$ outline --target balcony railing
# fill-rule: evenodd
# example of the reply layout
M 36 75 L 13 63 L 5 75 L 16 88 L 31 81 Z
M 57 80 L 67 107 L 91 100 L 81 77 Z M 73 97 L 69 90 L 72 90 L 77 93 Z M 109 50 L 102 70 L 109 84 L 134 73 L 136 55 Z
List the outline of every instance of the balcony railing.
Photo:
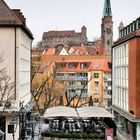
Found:
M 56 79 L 62 81 L 87 81 L 88 79 L 86 77 L 82 76 L 77 76 L 79 77 L 74 76 L 72 77 L 60 76 L 56 76 Z

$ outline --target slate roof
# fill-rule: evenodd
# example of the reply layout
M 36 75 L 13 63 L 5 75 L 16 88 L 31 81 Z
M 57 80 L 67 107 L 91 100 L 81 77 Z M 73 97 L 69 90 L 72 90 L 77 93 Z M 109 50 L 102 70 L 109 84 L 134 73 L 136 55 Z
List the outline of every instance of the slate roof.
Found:
M 6 4 L 4 0 L 0 0 L 0 26 L 20 26 L 30 37 L 31 38 L 33 39 L 33 36 L 31 32 L 26 25 L 25 20 L 26 20 L 22 14 L 19 9 L 15 9 L 13 10 L 9 8 L 7 4 Z
M 22 23 L 19 19 L 19 17 L 18 19 L 8 6 L 3 0 L 0 0 L 0 24 L 22 24 Z

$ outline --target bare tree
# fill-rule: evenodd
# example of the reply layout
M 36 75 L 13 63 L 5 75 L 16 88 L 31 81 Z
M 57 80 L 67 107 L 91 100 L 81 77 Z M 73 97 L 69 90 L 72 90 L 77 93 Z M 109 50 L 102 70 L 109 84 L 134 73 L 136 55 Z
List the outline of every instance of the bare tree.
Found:
M 36 108 L 40 115 L 43 115 L 48 107 L 53 106 L 56 104 L 58 104 L 60 97 L 64 92 L 64 90 L 63 85 L 59 83 L 56 79 L 56 70 L 53 64 L 51 63 L 50 65 L 46 65 L 40 64 L 41 65 L 36 64 L 32 65 L 32 92 L 31 90 L 33 100 L 34 100 L 36 107 Z
M 88 81 L 87 79 L 87 81 L 83 86 L 81 90 L 81 93 L 79 93 L 81 94 L 75 93 L 75 95 L 71 95 L 71 97 L 70 99 L 68 94 L 72 94 L 70 93 L 65 92 L 66 104 L 66 106 L 73 106 L 74 108 L 81 107 L 81 106 L 89 104 L 89 97 L 85 96 L 87 97 L 83 97 L 84 92 L 85 88 L 88 84 L 93 78 L 93 77 L 92 75 Z M 88 99 L 85 101 L 83 101 L 83 99 Z M 75 102 L 73 105 L 72 102 Z
M 1 66 L 0 73 L 0 106 L 3 106 L 3 112 L 4 110 L 4 109 L 10 107 L 11 105 L 11 100 L 15 99 L 14 98 L 13 94 L 14 88 L 14 81 L 13 83 L 11 77 L 7 75 L 7 73 L 6 68 L 2 68 Z M 2 64 L 4 60 L 3 61 L 2 56 L 0 56 L 0 64 Z
M 4 111 L 11 108 L 11 103 L 12 105 L 11 101 L 12 101 L 14 97 L 13 95 L 14 91 L 13 93 L 14 89 L 14 82 L 12 82 L 12 80 L 10 76 L 8 76 L 7 72 L 5 67 L 2 67 L 4 62 L 4 60 L 2 56 L 0 56 L 0 134 L 2 138 L 2 134 L 3 136 L 5 132 L 3 131 L 5 131 L 4 126 L 5 126 L 4 122 L 5 124 L 5 119 L 6 119 L 3 113 L 4 113 Z

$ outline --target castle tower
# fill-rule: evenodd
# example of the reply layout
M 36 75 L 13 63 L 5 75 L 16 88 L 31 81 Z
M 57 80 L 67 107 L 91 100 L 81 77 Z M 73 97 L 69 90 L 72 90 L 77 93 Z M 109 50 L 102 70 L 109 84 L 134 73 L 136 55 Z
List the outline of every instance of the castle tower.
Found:
M 106 55 L 111 55 L 111 48 L 113 44 L 113 25 L 112 16 L 111 7 L 110 0 L 105 0 L 104 5 L 103 14 L 101 28 L 101 34 L 102 42 L 105 48 L 104 53 Z
M 81 31 L 83 42 L 87 42 L 87 29 L 84 25 L 81 29 Z

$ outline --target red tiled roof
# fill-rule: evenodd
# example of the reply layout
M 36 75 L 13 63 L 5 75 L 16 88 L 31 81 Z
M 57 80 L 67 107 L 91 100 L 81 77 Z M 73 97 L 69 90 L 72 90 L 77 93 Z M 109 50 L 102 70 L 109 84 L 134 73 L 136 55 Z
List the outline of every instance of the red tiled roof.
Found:
M 54 55 L 55 53 L 55 48 L 48 48 L 46 52 L 45 51 L 44 55 Z
M 70 55 L 84 55 L 88 53 L 85 46 L 74 46 L 70 47 L 73 48 L 74 52 L 70 53 Z
M 43 34 L 43 38 L 50 37 L 62 37 L 69 36 L 67 37 L 71 36 L 74 36 L 75 32 L 74 30 L 68 30 L 66 31 L 54 31 L 44 32 Z
M 80 71 L 78 72 L 83 71 L 104 71 L 111 72 L 111 69 L 109 67 L 108 62 L 111 62 L 111 58 L 107 58 L 109 59 L 96 59 L 82 60 L 77 60 L 79 59 L 74 60 L 58 61 L 56 59 L 55 63 L 78 63 L 76 64 L 81 63 L 88 63 L 88 65 L 87 69 L 82 69 L 79 67 L 74 68 L 74 69 L 66 67 L 66 68 L 59 70 L 62 71 Z
M 109 67 L 108 62 L 111 62 L 111 59 L 105 59 L 107 60 L 103 59 L 94 59 L 92 62 L 90 70 L 92 71 L 93 70 L 100 70 L 107 71 L 111 71 L 111 69 Z

